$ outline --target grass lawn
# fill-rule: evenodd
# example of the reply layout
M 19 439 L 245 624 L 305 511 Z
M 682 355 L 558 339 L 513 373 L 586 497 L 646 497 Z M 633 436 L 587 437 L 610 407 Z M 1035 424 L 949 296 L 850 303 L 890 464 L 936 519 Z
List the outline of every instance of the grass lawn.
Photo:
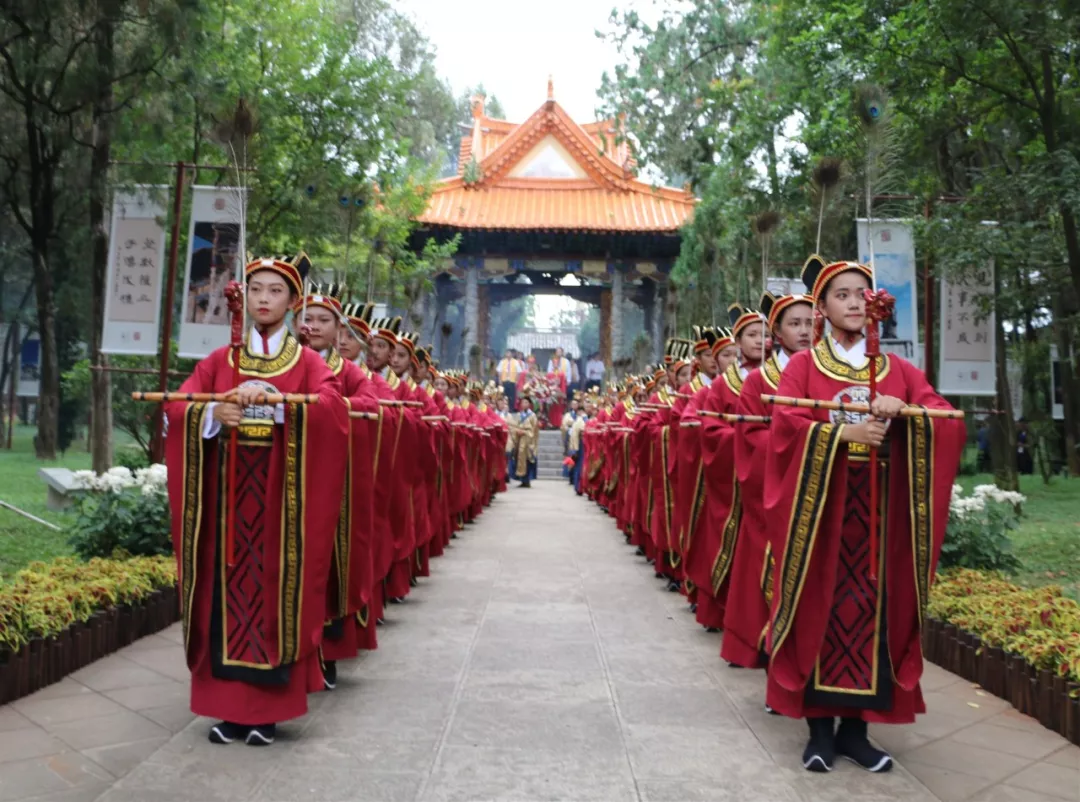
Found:
M 1047 486 L 1039 475 L 1020 477 L 1020 490 L 1027 498 L 1018 529 L 1010 534 L 1014 551 L 1024 567 L 1012 577 L 1021 584 L 1029 586 L 1061 584 L 1068 595 L 1080 600 L 1080 479 L 1065 479 L 1057 477 Z M 959 477 L 958 481 L 968 491 L 976 485 L 993 483 L 990 475 Z
M 58 461 L 46 463 L 37 460 L 33 451 L 33 438 L 37 428 L 28 426 L 15 426 L 13 450 L 0 449 L 0 499 L 36 516 L 66 529 L 72 522 L 73 514 L 53 512 L 46 508 L 46 484 L 36 475 L 39 467 L 61 466 L 76 470 L 90 468 L 91 460 L 83 441 L 76 442 Z M 0 508 L 0 577 L 8 576 L 28 562 L 39 559 L 45 560 L 71 553 L 66 531 L 57 532 L 38 524 L 7 509 Z M 128 442 L 124 435 L 117 433 L 117 445 Z

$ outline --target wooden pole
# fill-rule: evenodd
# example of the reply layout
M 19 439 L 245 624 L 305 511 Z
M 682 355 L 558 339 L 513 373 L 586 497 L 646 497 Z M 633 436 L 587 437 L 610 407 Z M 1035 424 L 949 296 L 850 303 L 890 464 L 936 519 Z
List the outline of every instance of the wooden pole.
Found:
M 924 290 L 924 373 L 929 383 L 933 386 L 936 373 L 934 339 L 936 325 L 935 288 L 933 276 L 931 259 L 928 251 L 924 258 L 923 268 Z M 924 207 L 924 216 L 927 223 L 932 217 L 932 202 L 927 200 Z
M 181 160 L 175 164 L 176 172 L 173 201 L 173 214 L 166 284 L 166 296 L 161 337 L 159 380 L 158 386 L 161 393 L 168 391 L 169 364 L 170 360 L 173 310 L 174 305 L 181 217 L 182 213 L 185 172 L 188 165 Z M 164 458 L 164 407 L 156 411 L 154 431 L 151 450 L 153 462 L 160 463 Z
M 7 448 L 10 452 L 13 448 L 13 429 L 15 414 L 16 383 L 18 376 L 19 335 L 17 319 L 13 319 L 11 323 L 13 330 L 11 341 L 12 342 L 10 360 L 9 379 Z

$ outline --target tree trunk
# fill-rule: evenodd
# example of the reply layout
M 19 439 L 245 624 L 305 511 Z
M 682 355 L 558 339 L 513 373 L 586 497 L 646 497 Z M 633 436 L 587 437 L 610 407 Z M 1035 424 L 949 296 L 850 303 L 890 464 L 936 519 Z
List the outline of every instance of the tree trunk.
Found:
M 92 365 L 107 366 L 107 359 L 101 352 L 103 332 L 108 261 L 109 233 L 106 225 L 107 181 L 111 152 L 113 91 L 114 51 L 113 21 L 104 13 L 98 21 L 95 47 L 99 70 L 97 94 L 93 108 L 92 125 L 93 145 L 91 159 L 89 212 L 92 241 L 92 270 L 91 283 L 92 305 L 90 340 Z M 112 465 L 112 398 L 110 374 L 103 370 L 91 371 L 91 394 L 90 448 L 93 470 L 98 473 L 106 472 Z
M 36 455 L 40 460 L 56 460 L 58 440 L 60 383 L 56 333 L 56 309 L 53 279 L 49 268 L 47 244 L 39 241 L 34 243 L 32 254 L 32 263 L 34 272 L 40 345 L 39 378 L 40 383 L 37 410 L 37 435 L 35 443 Z
M 1074 317 L 1066 311 L 1066 299 L 1067 291 L 1052 293 L 1052 308 L 1054 319 L 1053 330 L 1058 351 L 1059 367 L 1059 383 L 1062 393 L 1064 420 L 1064 434 L 1065 456 L 1070 476 L 1080 476 L 1080 454 L 1077 450 L 1078 417 L 1076 380 L 1073 365 L 1073 350 L 1070 326 Z
M 1015 491 L 1019 489 L 1016 434 L 1007 367 L 1007 353 L 1004 326 L 999 324 L 995 328 L 995 363 L 997 395 L 995 405 L 1000 414 L 990 415 L 990 438 L 992 463 L 997 486 L 1005 490 Z M 1001 301 L 1001 284 L 1000 271 L 994 270 L 995 297 L 998 301 L 996 312 L 996 320 L 1003 321 L 1004 317 Z

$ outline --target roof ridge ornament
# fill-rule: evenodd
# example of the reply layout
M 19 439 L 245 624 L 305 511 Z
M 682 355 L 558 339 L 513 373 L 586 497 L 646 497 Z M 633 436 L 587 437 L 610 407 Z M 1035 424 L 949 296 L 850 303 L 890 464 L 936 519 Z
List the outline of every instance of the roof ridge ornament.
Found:
M 554 101 L 553 75 L 549 73 L 547 85 L 547 101 Z

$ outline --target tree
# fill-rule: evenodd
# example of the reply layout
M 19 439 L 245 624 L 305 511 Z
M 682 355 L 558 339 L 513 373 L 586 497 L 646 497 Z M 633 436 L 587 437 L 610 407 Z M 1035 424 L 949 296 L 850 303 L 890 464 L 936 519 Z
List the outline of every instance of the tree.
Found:
M 58 444 L 60 396 L 60 367 L 56 329 L 57 301 L 56 290 L 66 273 L 56 261 L 56 239 L 62 235 L 67 219 L 83 201 L 79 194 L 67 191 L 79 185 L 66 179 L 77 170 L 78 146 L 93 134 L 95 193 L 89 218 L 100 229 L 104 215 L 99 182 L 108 163 L 106 117 L 114 111 L 115 92 L 129 86 L 160 64 L 182 40 L 175 26 L 197 0 L 103 0 L 76 8 L 60 0 L 18 0 L 0 6 L 0 118 L 7 130 L 19 132 L 0 143 L 0 182 L 6 207 L 24 233 L 30 254 L 41 346 L 37 449 L 39 458 L 55 458 Z M 117 41 L 123 44 L 122 58 L 117 58 Z

